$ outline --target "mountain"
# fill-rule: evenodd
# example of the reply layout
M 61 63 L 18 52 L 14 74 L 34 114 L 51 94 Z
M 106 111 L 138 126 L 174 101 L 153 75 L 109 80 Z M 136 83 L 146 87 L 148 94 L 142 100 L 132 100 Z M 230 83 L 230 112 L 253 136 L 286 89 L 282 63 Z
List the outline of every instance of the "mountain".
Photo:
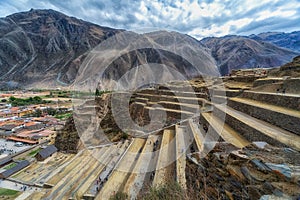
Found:
M 205 38 L 200 41 L 210 49 L 211 49 L 212 56 L 215 58 L 221 74 L 224 75 L 229 74 L 233 69 L 254 68 L 258 67 L 263 68 L 277 67 L 291 61 L 295 56 L 299 55 L 299 53 L 283 48 L 277 46 L 268 42 L 256 40 L 241 36 L 226 36 L 218 38 L 216 37 Z
M 80 90 L 90 88 L 90 85 L 100 80 L 99 85 L 102 90 L 115 90 L 115 86 L 132 89 L 141 87 L 143 84 L 162 83 L 179 80 L 181 81 L 204 75 L 215 76 L 220 76 L 214 59 L 211 55 L 210 50 L 204 46 L 197 40 L 191 37 L 177 32 L 159 31 L 141 34 L 126 31 L 109 38 L 94 49 L 92 53 L 88 56 L 78 72 L 78 76 L 75 83 L 76 86 L 80 86 Z
M 252 39 L 259 41 L 262 41 L 269 42 L 278 46 L 281 47 L 289 49 L 293 51 L 300 52 L 300 31 L 295 31 L 290 33 L 278 32 L 271 32 L 261 33 L 257 35 L 250 35 L 249 38 Z
M 217 64 L 222 75 L 228 74 L 232 69 L 260 67 L 276 67 L 288 62 L 299 53 L 286 49 L 290 46 L 296 47 L 299 41 L 296 37 L 298 33 L 284 34 L 260 34 L 256 36 L 243 37 L 239 36 L 229 36 L 218 38 L 206 38 L 200 41 L 190 36 L 174 32 L 161 31 L 144 34 L 136 34 L 131 31 L 129 36 L 124 33 L 129 31 L 114 29 L 97 25 L 72 17 L 67 16 L 54 10 L 39 10 L 31 9 L 30 11 L 18 13 L 0 19 L 0 87 L 53 88 L 74 85 L 74 80 L 79 75 L 79 82 L 83 83 L 100 71 L 105 79 L 115 82 L 130 70 L 131 73 L 124 82 L 129 83 L 133 75 L 138 73 L 155 74 L 154 68 L 142 68 L 138 66 L 150 63 L 154 63 L 169 67 L 189 78 L 201 75 L 203 73 L 215 73 Z M 99 52 L 105 53 L 100 63 L 107 61 L 105 57 L 109 57 L 117 52 L 124 52 L 108 64 L 106 70 L 98 68 L 97 63 L 88 70 L 79 68 L 91 59 L 89 56 L 94 49 Z M 140 47 L 135 50 L 127 51 L 135 42 L 135 37 L 141 39 L 141 44 L 146 41 L 152 43 L 145 47 Z M 163 69 L 156 78 L 167 79 L 172 79 L 175 74 L 168 69 Z M 100 44 L 106 43 L 107 52 L 96 48 Z M 126 44 L 122 51 L 111 49 L 116 44 L 121 46 Z M 193 58 L 192 62 L 183 56 L 177 54 L 184 54 L 188 57 Z M 278 43 L 286 48 L 282 48 L 268 42 Z M 111 37 L 115 40 L 110 41 Z M 276 37 L 280 39 L 271 39 Z
M 23 12 L 14 14 L 0 19 L 0 80 L 3 82 L 14 82 L 23 85 L 33 85 L 37 83 L 45 86 L 56 81 L 60 85 L 68 85 L 73 81 L 76 75 L 78 68 L 85 57 L 88 51 L 97 45 L 102 41 L 122 30 L 119 30 L 103 27 L 68 16 L 53 10 L 34 10 L 32 9 L 28 12 Z
M 110 80 L 117 80 L 129 70 L 139 65 L 150 63 L 156 63 L 169 66 L 187 77 L 192 77 L 198 75 L 195 65 L 175 54 L 165 50 L 161 49 L 161 45 L 170 49 L 172 45 L 179 50 L 182 46 L 184 52 L 193 51 L 193 49 L 185 48 L 185 46 L 193 45 L 197 50 L 197 57 L 201 57 L 204 62 L 198 62 L 200 70 L 205 68 L 208 72 L 210 67 L 217 72 L 215 62 L 208 50 L 193 38 L 180 33 L 159 31 L 148 34 L 136 34 L 129 31 L 130 35 L 121 35 L 117 37 L 113 37 L 125 31 L 100 26 L 71 17 L 65 15 L 53 10 L 36 10 L 32 9 L 28 12 L 23 12 L 14 14 L 1 19 L 0 22 L 0 81 L 11 86 L 34 87 L 45 88 L 49 87 L 53 88 L 72 85 L 78 73 L 79 68 L 91 51 L 98 45 L 105 41 L 106 47 L 112 47 L 111 53 L 107 53 L 105 57 L 108 57 L 115 52 L 115 45 L 127 45 L 122 49 L 126 52 L 108 66 L 108 68 L 103 75 Z M 80 81 L 85 81 L 102 70 L 97 63 L 84 73 L 81 77 Z M 147 40 L 151 43 L 146 47 L 139 47 L 139 49 L 127 52 L 127 50 L 135 41 L 135 37 L 139 37 L 141 35 L 141 44 Z M 171 74 L 166 70 L 161 72 L 161 79 L 172 78 Z M 180 47 L 176 46 L 177 42 L 176 37 L 178 41 L 186 41 Z M 148 68 L 141 73 L 152 74 L 151 69 Z M 133 37 L 131 43 L 127 43 L 131 37 Z M 108 38 L 114 38 L 111 42 Z M 101 51 L 104 49 L 98 49 L 97 51 Z M 157 47 L 154 50 L 153 45 Z

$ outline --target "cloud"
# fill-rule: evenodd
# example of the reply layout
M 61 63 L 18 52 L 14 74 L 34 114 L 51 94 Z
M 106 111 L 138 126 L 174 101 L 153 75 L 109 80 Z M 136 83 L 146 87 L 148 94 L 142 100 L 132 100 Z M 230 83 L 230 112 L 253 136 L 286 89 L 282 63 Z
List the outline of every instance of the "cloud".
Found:
M 157 29 L 169 29 L 192 35 L 198 39 L 209 36 L 220 36 L 228 34 L 250 34 L 269 31 L 288 31 L 299 30 L 300 24 L 295 22 L 300 21 L 300 5 L 299 0 L 246 0 L 242 1 L 238 0 L 101 0 L 63 0 L 41 0 L 37 1 L 25 0 L 2 0 L 0 3 L 0 16 L 5 16 L 17 12 L 28 10 L 32 8 L 41 9 L 53 9 L 100 25 L 130 30 Z

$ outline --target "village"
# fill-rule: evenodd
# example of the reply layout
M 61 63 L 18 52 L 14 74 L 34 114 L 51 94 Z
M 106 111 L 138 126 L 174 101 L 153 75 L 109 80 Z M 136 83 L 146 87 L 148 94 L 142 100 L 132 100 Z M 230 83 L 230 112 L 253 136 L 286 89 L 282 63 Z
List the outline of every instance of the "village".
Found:
M 0 198 L 9 198 L 13 199 L 21 194 L 21 192 L 31 191 L 32 192 L 40 189 L 27 180 L 38 177 L 37 171 L 31 171 L 37 176 L 28 175 L 29 170 L 32 166 L 39 165 L 42 170 L 44 164 L 40 163 L 58 151 L 54 144 L 57 133 L 64 125 L 66 120 L 71 114 L 71 101 L 69 93 L 58 90 L 54 91 L 6 91 L 0 92 Z M 1 194 L 12 194 L 7 196 L 1 196 Z M 17 178 L 13 178 L 15 174 Z

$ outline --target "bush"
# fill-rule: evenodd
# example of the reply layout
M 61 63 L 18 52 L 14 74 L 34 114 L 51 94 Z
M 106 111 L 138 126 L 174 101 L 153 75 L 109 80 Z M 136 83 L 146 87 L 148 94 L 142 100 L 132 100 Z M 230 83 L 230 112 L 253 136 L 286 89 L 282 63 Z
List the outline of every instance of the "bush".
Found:
M 127 133 L 123 133 L 122 135 L 122 139 L 124 139 L 124 140 L 128 139 L 128 134 Z
M 187 198 L 187 196 L 185 192 L 177 182 L 173 181 L 161 186 L 156 188 L 154 187 L 150 188 L 150 191 L 146 193 L 144 197 L 142 198 L 145 200 L 186 200 Z
M 117 192 L 114 196 L 110 197 L 110 200 L 125 200 L 129 199 L 127 194 L 122 192 Z

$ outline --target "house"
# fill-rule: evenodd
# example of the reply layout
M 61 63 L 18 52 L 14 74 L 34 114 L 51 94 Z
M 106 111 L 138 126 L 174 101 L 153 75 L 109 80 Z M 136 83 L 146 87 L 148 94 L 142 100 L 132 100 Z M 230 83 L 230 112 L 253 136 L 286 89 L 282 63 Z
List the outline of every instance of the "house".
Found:
M 32 121 L 24 123 L 24 128 L 28 130 L 36 130 L 44 128 L 45 125 L 40 122 L 35 122 Z
M 22 160 L 24 161 L 21 161 L 15 166 L 0 173 L 0 178 L 2 179 L 7 178 L 13 174 L 18 172 L 26 167 L 30 165 L 30 162 L 26 160 Z
M 58 149 L 53 145 L 50 145 L 48 146 L 37 153 L 36 156 L 35 156 L 38 161 L 42 161 L 46 159 L 52 155 L 57 152 Z
M 6 138 L 12 136 L 13 132 L 12 131 L 8 131 L 2 130 L 0 128 L 0 138 Z
M 51 144 L 53 144 L 55 141 L 56 135 L 56 131 L 51 131 L 53 130 L 44 129 L 46 130 L 43 130 L 37 133 L 33 134 L 30 138 L 31 140 L 38 141 L 39 144 L 43 143 L 47 141 Z
M 11 162 L 12 160 L 13 159 L 9 156 L 7 156 L 1 159 L 0 160 L 0 167 L 2 167 L 7 164 Z
M 32 144 L 38 144 L 38 141 L 36 141 L 28 139 L 21 138 L 14 136 L 10 136 L 5 139 L 17 142 L 20 142 L 30 144 L 34 145 Z
M 56 131 L 54 131 L 46 129 L 41 129 L 37 130 L 28 130 L 19 132 L 12 136 L 6 138 L 9 140 L 31 144 L 40 144 L 45 142 L 54 143 L 56 135 Z

